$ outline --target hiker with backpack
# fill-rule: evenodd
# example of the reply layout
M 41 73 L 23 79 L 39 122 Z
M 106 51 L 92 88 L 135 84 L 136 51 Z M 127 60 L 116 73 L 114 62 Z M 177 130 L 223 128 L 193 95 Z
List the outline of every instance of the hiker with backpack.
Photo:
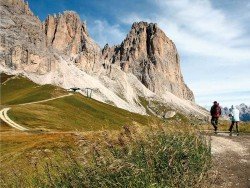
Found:
M 220 107 L 218 102 L 216 101 L 214 101 L 213 106 L 211 108 L 210 113 L 212 117 L 211 120 L 211 124 L 213 125 L 215 134 L 217 134 L 218 125 L 218 121 L 221 114 L 221 107 Z
M 239 116 L 239 110 L 232 105 L 231 110 L 231 114 L 229 114 L 229 116 L 231 120 L 231 124 L 229 130 L 230 134 L 229 132 L 229 135 L 232 136 L 232 130 L 235 123 L 236 127 L 237 136 L 239 136 L 239 131 L 238 127 L 240 119 Z

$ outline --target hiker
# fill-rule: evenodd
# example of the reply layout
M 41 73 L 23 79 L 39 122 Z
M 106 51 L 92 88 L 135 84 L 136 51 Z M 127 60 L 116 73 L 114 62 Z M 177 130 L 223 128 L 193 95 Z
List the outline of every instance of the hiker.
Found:
M 229 135 L 232 136 L 232 131 L 234 124 L 236 124 L 236 128 L 237 136 L 239 136 L 239 131 L 238 127 L 240 119 L 239 116 L 239 110 L 232 105 L 231 110 L 231 114 L 229 116 L 231 120 L 231 124 L 229 130 L 230 134 L 229 132 Z
M 214 101 L 213 106 L 211 108 L 210 113 L 212 117 L 211 120 L 211 124 L 213 125 L 215 134 L 217 134 L 218 124 L 218 120 L 221 114 L 221 109 L 219 105 L 220 104 L 216 102 L 218 101 Z

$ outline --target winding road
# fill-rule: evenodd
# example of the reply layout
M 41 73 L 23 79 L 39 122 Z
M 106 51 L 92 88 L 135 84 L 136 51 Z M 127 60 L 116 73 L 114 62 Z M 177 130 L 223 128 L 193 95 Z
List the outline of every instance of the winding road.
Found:
M 16 123 L 10 119 L 7 113 L 11 108 L 9 107 L 5 107 L 7 108 L 3 108 L 0 112 L 0 119 L 2 120 L 10 126 L 21 131 L 25 131 L 29 130 L 29 129 L 22 126 Z M 41 103 L 57 99 L 67 97 L 72 95 L 74 94 L 70 93 L 69 94 L 56 97 L 44 100 L 32 102 L 15 105 L 17 106 L 21 106 L 25 105 Z

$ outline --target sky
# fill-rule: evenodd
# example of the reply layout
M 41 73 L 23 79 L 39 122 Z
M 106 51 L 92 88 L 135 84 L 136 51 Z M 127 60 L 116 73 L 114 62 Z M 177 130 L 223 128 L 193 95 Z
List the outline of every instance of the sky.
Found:
M 83 21 L 86 21 L 89 32 L 92 38 L 102 47 L 107 43 L 111 45 L 120 44 L 129 31 L 133 22 L 144 21 L 156 23 L 175 43 L 181 59 L 181 67 L 183 76 L 186 83 L 194 93 L 196 102 L 202 106 L 207 107 L 211 105 L 213 101 L 217 100 L 221 106 L 226 106 L 237 105 L 243 103 L 250 105 L 250 0 L 122 0 L 61 0 L 28 0 L 31 9 L 43 22 L 49 14 L 57 14 L 66 10 L 72 10 L 78 13 Z

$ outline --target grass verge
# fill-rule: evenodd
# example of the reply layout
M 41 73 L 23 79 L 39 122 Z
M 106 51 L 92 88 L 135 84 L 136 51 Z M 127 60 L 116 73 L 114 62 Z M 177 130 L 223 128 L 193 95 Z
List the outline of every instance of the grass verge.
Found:
M 11 119 L 16 122 L 28 128 L 35 129 L 47 129 L 59 131 L 86 131 L 109 130 L 116 130 L 120 129 L 123 125 L 136 123 L 142 125 L 147 125 L 151 122 L 156 118 L 129 112 L 125 110 L 85 97 L 79 94 L 74 95 L 42 103 L 20 106 L 13 106 L 11 110 L 8 112 Z
M 133 126 L 125 126 L 122 131 L 113 133 L 109 132 L 94 133 L 82 135 L 77 141 L 78 147 L 77 151 L 72 151 L 70 147 L 64 148 L 62 155 L 55 157 L 50 153 L 45 153 L 41 162 L 37 159 L 32 160 L 32 171 L 24 171 L 20 170 L 13 175 L 8 177 L 6 174 L 1 176 L 1 183 L 3 187 L 99 187 L 203 187 L 211 162 L 210 146 L 205 139 L 186 127 L 179 127 L 178 131 L 174 128 L 168 128 L 159 126 L 151 127 L 137 128 Z

